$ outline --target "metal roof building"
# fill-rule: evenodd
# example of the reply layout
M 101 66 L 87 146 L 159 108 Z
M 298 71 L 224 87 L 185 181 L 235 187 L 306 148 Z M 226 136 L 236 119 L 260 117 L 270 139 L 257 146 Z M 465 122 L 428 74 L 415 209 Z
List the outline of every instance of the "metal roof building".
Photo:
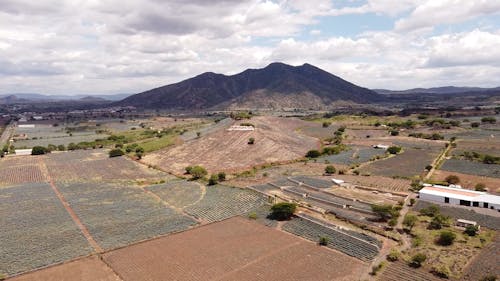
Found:
M 500 196 L 495 195 L 484 192 L 475 191 L 452 187 L 440 186 L 436 185 L 432 186 L 426 185 L 419 192 L 419 198 L 422 200 L 453 205 L 459 205 L 492 209 L 500 211 Z

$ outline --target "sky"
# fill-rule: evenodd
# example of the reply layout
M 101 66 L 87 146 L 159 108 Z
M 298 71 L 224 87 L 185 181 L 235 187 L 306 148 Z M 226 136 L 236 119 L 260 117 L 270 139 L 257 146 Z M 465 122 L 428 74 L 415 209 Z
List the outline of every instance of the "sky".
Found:
M 0 0 L 0 93 L 93 94 L 136 93 L 164 85 L 177 82 L 208 71 L 229 75 L 238 73 L 248 68 L 260 68 L 277 61 L 295 65 L 312 64 L 363 87 L 399 90 L 420 87 L 453 86 L 469 86 L 492 87 L 500 86 L 500 0 L 273 0 L 61 0 Z

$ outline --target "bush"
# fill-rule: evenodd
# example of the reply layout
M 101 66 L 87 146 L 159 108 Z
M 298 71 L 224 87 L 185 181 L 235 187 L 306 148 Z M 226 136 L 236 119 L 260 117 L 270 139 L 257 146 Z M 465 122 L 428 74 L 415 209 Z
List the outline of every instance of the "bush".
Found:
M 372 267 L 372 271 L 369 273 L 372 275 L 377 275 L 377 273 L 385 267 L 386 263 L 386 262 L 383 261 L 379 263 L 379 264 Z
M 208 184 L 209 185 L 216 185 L 218 182 L 218 175 L 214 174 L 212 174 L 209 179 Z
M 258 217 L 256 213 L 254 212 L 253 212 L 249 214 L 248 217 L 253 220 L 256 220 Z
M 415 268 L 421 267 L 423 263 L 424 263 L 427 258 L 427 257 L 425 254 L 421 253 L 417 253 L 412 257 L 410 262 L 409 265 Z
M 421 215 L 423 215 L 427 216 L 432 217 L 438 214 L 439 214 L 440 211 L 438 206 L 433 204 L 426 208 L 423 208 L 419 211 Z
M 454 241 L 456 238 L 456 234 L 450 231 L 446 230 L 443 231 L 442 230 L 437 241 L 439 245 L 446 246 L 452 245 Z
M 390 146 L 387 150 L 388 153 L 393 154 L 397 154 L 401 152 L 402 148 L 398 146 Z
M 192 177 L 192 179 L 198 179 L 202 178 L 208 174 L 205 168 L 204 168 L 200 166 L 194 166 L 190 168 L 189 173 Z
M 190 174 L 193 167 L 191 166 L 187 166 L 185 169 L 185 174 Z
M 283 203 L 278 203 L 273 205 L 271 208 L 271 216 L 273 219 L 280 220 L 288 220 L 294 213 L 296 209 L 297 205 L 293 203 L 281 202 Z
M 486 187 L 484 183 L 478 183 L 477 185 L 476 183 L 475 190 L 478 191 L 486 191 Z
M 397 249 L 391 249 L 390 253 L 387 256 L 387 260 L 392 261 L 390 262 L 394 262 L 396 261 L 400 258 L 401 254 Z
M 125 154 L 121 149 L 115 148 L 117 149 L 111 149 L 113 150 L 109 151 L 109 157 L 116 157 L 123 156 Z
M 217 174 L 219 182 L 225 181 L 226 179 L 226 174 L 224 172 L 220 172 Z
M 480 229 L 476 226 L 470 225 L 465 228 L 464 233 L 468 235 L 469 236 L 476 236 L 479 230 Z
M 445 181 L 450 184 L 458 184 L 460 181 L 459 177 L 455 175 L 450 175 L 445 178 Z
M 429 171 L 434 167 L 431 165 L 427 165 L 425 168 L 425 170 Z
M 391 136 L 398 136 L 399 135 L 399 131 L 397 130 L 391 130 L 390 133 Z
M 42 146 L 34 146 L 32 149 L 31 155 L 41 155 L 51 152 L 48 149 Z
M 483 117 L 481 120 L 482 123 L 488 123 L 492 124 L 496 123 L 496 118 L 494 117 Z
M 413 206 L 415 204 L 416 200 L 415 198 L 410 198 L 410 206 Z
M 251 139 L 250 137 L 247 143 L 250 145 L 254 144 L 255 143 L 255 139 L 252 137 Z
M 449 267 L 445 265 L 442 265 L 438 266 L 434 266 L 432 269 L 432 273 L 441 278 L 449 278 L 449 277 L 451 273 Z
M 334 174 L 336 171 L 335 167 L 333 165 L 329 165 L 325 167 L 325 173 L 328 174 Z
M 329 127 L 331 124 L 331 122 L 326 121 L 322 123 L 322 127 L 325 128 Z
M 406 214 L 403 221 L 403 225 L 405 226 L 411 231 L 412 227 L 413 228 L 417 221 L 417 217 L 416 216 L 411 214 Z
M 62 145 L 58 145 L 57 148 L 58 151 L 65 151 L 66 149 L 66 147 L 65 146 L 61 144 Z
M 321 154 L 318 150 L 309 150 L 306 155 L 307 158 L 317 158 L 322 155 Z
M 329 238 L 325 236 L 321 236 L 319 239 L 318 244 L 322 246 L 327 246 L 330 240 Z
M 480 126 L 480 123 L 478 122 L 472 122 L 471 125 L 472 128 L 476 128 Z
M 399 216 L 399 212 L 391 205 L 389 204 L 385 204 L 379 205 L 375 204 L 371 206 L 373 212 L 380 217 L 381 220 L 388 220 L 393 218 L 397 218 Z

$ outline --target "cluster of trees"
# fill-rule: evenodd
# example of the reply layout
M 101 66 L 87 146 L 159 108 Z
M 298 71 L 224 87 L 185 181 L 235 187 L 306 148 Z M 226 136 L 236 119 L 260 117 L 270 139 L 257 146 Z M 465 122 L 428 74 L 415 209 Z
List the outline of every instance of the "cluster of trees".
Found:
M 429 134 L 421 133 L 410 133 L 409 136 L 412 137 L 425 139 L 432 140 L 443 140 L 444 138 L 444 136 L 438 133 Z
M 253 112 L 251 111 L 247 111 L 249 112 L 243 111 L 245 112 L 235 112 L 237 113 L 232 112 L 230 113 L 230 117 L 233 119 L 238 120 L 247 119 L 251 119 L 253 116 Z
M 297 205 L 293 203 L 283 202 L 282 203 L 278 203 L 273 205 L 271 208 L 271 212 L 270 216 L 272 219 L 281 220 L 286 220 L 290 219 L 293 215 L 297 207 Z
M 375 204 L 371 206 L 372 210 L 372 212 L 376 214 L 382 222 L 383 221 L 388 221 L 389 226 L 394 227 L 397 223 L 397 219 L 399 218 L 402 207 L 401 205 L 396 205 L 396 206 L 388 204 L 384 204 L 378 205 L 379 204 Z
M 460 157 L 462 157 L 467 160 L 473 161 L 477 161 L 481 162 L 485 164 L 500 164 L 500 157 L 495 156 L 487 154 L 482 154 L 477 152 L 471 151 L 473 152 L 465 151 L 460 154 Z
M 343 151 L 347 149 L 348 148 L 344 145 L 337 145 L 335 146 L 330 146 L 324 147 L 321 151 L 317 150 L 310 150 L 306 153 L 306 157 L 309 158 L 317 158 L 323 155 L 334 155 L 338 154 Z
M 482 123 L 488 123 L 492 124 L 496 123 L 496 118 L 494 117 L 483 117 L 481 120 Z
M 209 179 L 208 184 L 209 185 L 215 185 L 220 182 L 222 182 L 226 180 L 226 174 L 224 172 L 220 172 L 217 174 L 212 174 Z
M 456 127 L 460 126 L 461 122 L 458 120 L 454 120 L 436 119 L 433 119 L 429 120 L 423 121 L 425 122 L 423 123 L 429 127 L 437 127 L 445 129 L 449 129 L 452 127 Z
M 193 180 L 195 180 L 203 178 L 208 174 L 207 170 L 203 167 L 198 165 L 194 166 L 189 166 L 185 168 L 185 170 L 186 174 L 191 175 Z

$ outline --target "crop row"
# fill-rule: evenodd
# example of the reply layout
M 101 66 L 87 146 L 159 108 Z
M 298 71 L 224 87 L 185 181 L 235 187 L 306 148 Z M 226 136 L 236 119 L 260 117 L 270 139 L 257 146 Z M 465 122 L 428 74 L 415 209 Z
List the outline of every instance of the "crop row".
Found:
M 153 197 L 139 188 L 127 185 L 80 183 L 66 184 L 58 183 L 58 187 L 82 222 L 88 229 L 90 233 L 101 247 L 105 249 L 110 249 L 157 236 L 163 234 L 180 231 L 188 228 L 196 223 L 194 220 L 167 207 Z
M 202 195 L 202 190 L 197 183 L 183 180 L 175 180 L 163 184 L 153 185 L 146 188 L 157 195 L 170 205 L 179 208 L 183 208 L 189 205 L 194 203 L 200 199 Z
M 415 269 L 401 261 L 397 261 L 399 262 L 389 263 L 377 280 L 384 281 L 433 281 L 442 280 L 427 272 L 422 269 Z
M 308 220 L 301 218 L 294 218 L 283 225 L 283 230 L 305 238 L 314 242 L 318 242 L 321 237 L 325 237 L 328 241 L 327 246 L 351 256 L 365 261 L 369 261 L 375 258 L 378 254 L 378 248 L 371 244 L 352 237 L 334 229 L 326 227 Z
M 398 178 L 395 179 L 387 177 L 379 176 L 366 176 L 344 175 L 335 175 L 335 178 L 341 179 L 347 182 L 352 184 L 370 187 L 393 191 L 407 191 L 410 186 L 411 182 L 410 180 Z
M 0 169 L 0 185 L 13 185 L 25 183 L 36 182 L 42 182 L 46 180 L 44 175 L 39 166 L 35 165 L 26 165 L 22 166 L 18 165 L 20 166 L 2 167 Z
M 368 161 L 377 156 L 383 156 L 386 152 L 383 150 L 368 147 L 364 148 L 354 147 L 353 149 L 346 151 L 340 153 L 335 155 L 330 155 L 319 158 L 321 160 L 325 160 L 329 162 L 329 163 L 345 165 L 347 166 L 355 164 L 360 164 Z
M 31 270 L 91 253 L 92 249 L 48 184 L 44 183 L 33 183 L 17 186 L 0 188 L 0 272 L 10 275 Z
M 500 165 L 491 164 L 487 164 L 465 160 L 453 159 L 447 159 L 440 168 L 443 170 L 454 172 L 483 176 L 490 177 L 500 178 Z
M 296 181 L 313 187 L 318 188 L 328 188 L 332 187 L 333 183 L 331 181 L 327 180 L 319 179 L 310 177 L 302 176 L 299 176 L 291 178 L 292 181 Z

